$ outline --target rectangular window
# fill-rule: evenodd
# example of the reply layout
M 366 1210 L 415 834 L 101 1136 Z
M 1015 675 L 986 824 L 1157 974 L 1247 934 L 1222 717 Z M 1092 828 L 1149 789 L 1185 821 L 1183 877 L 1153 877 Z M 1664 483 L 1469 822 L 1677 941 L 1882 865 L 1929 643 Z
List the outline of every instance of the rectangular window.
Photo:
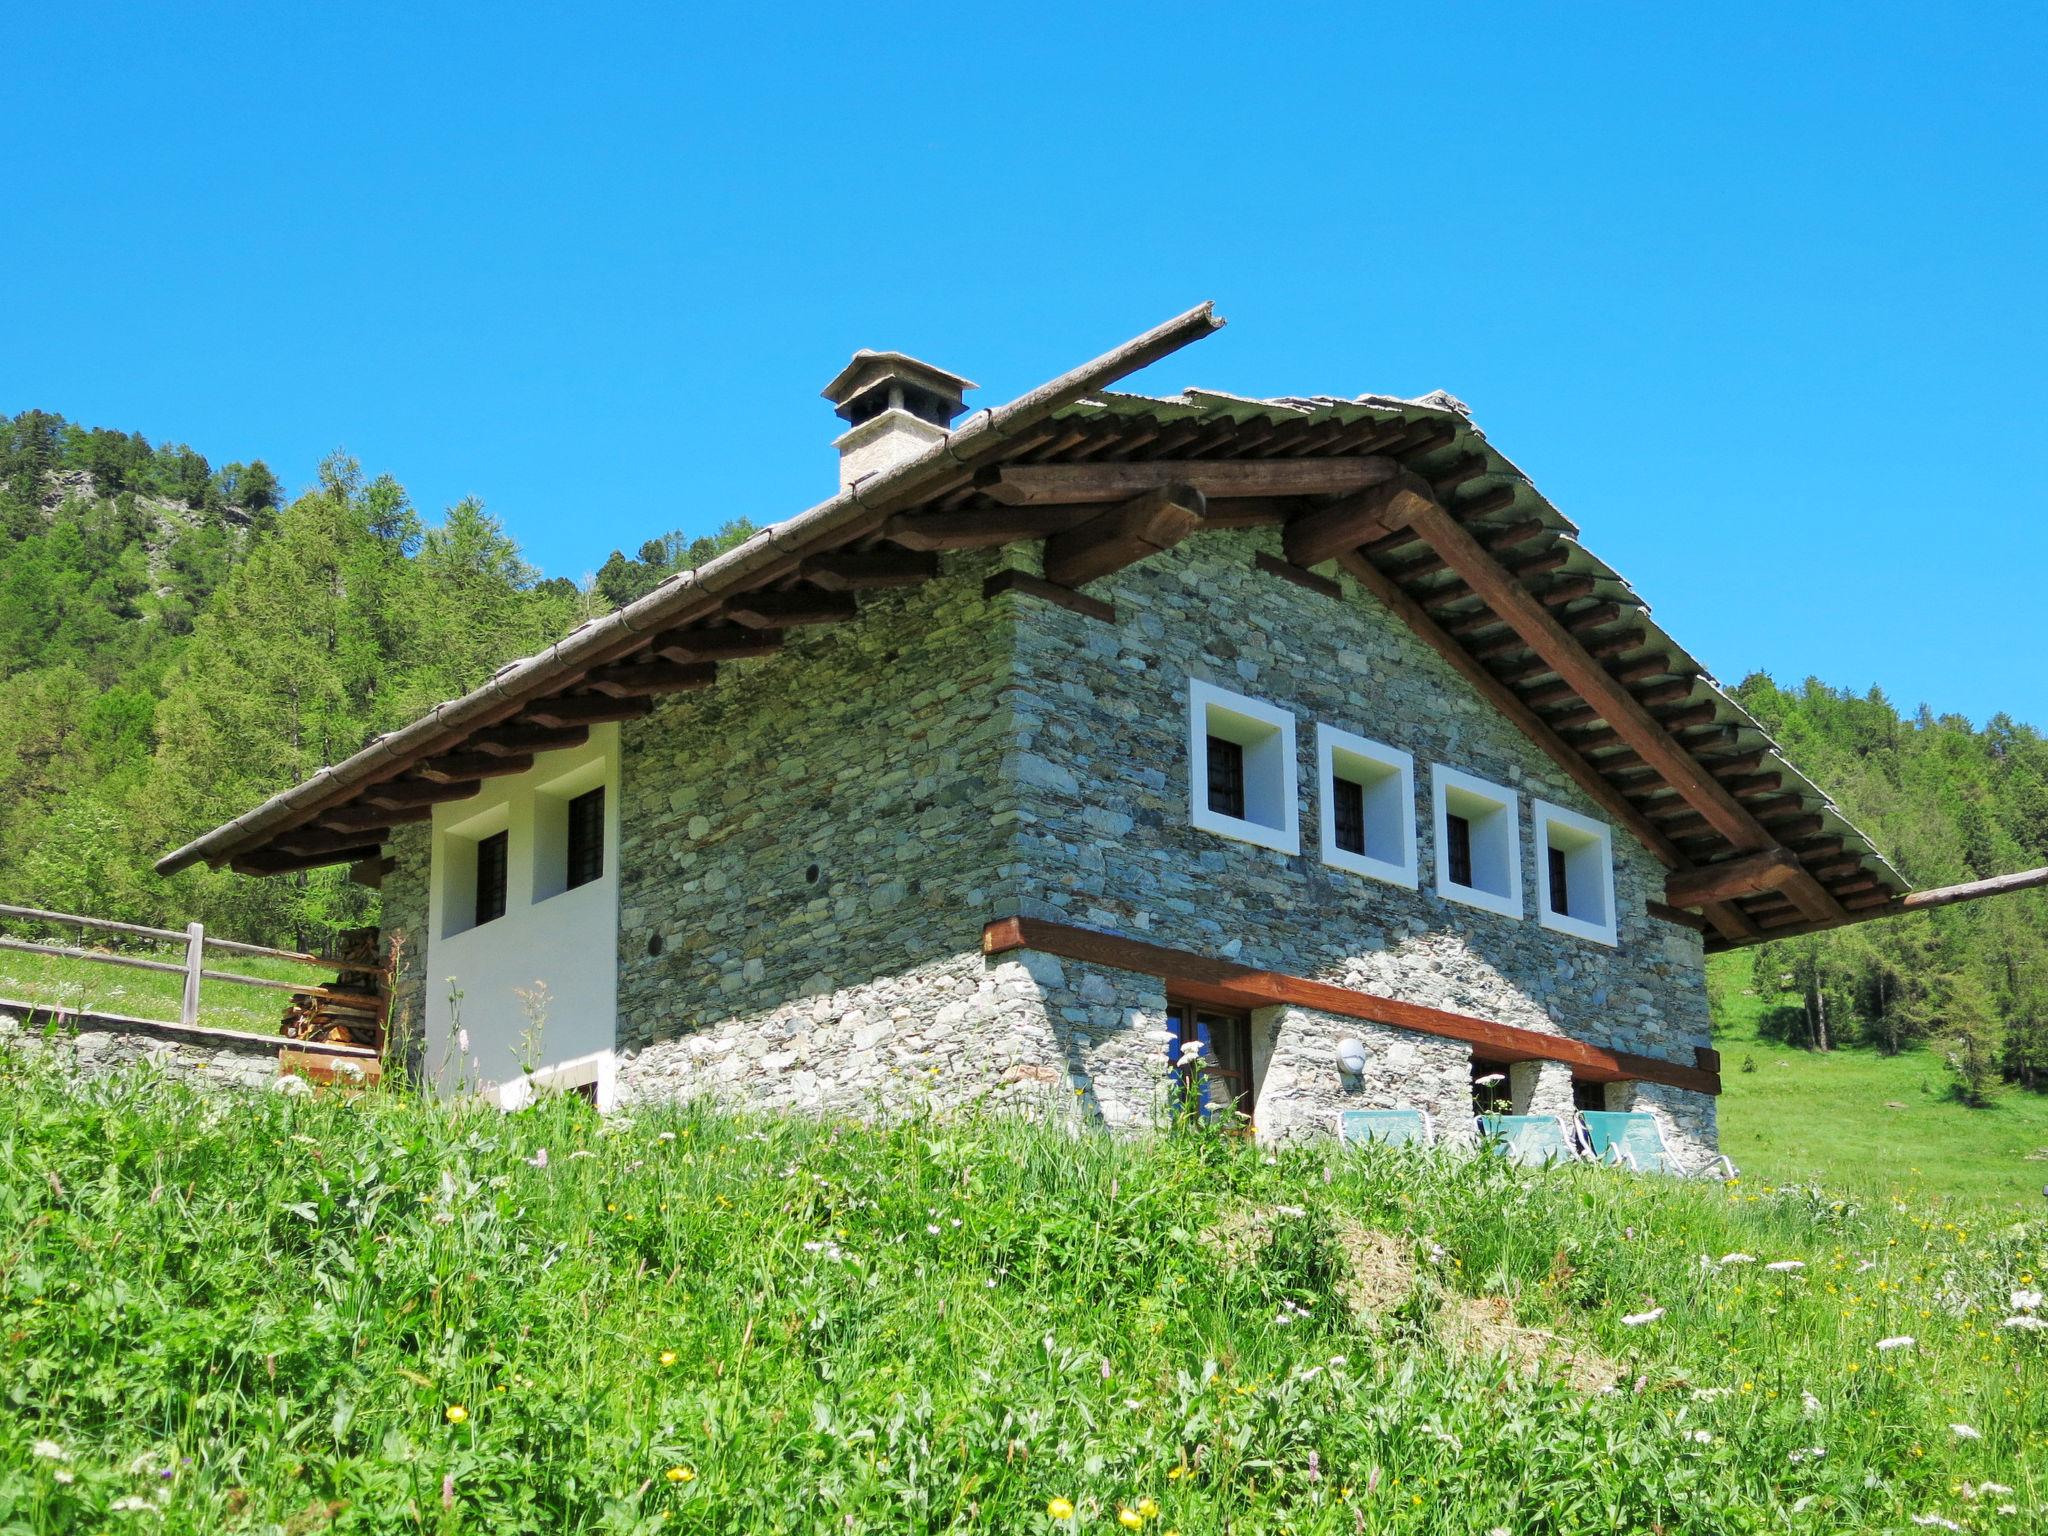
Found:
M 1572 911 L 1569 896 L 1569 872 L 1565 850 L 1553 844 L 1548 849 L 1549 899 L 1550 910 L 1555 914 L 1570 916 Z
M 1606 1083 L 1574 1078 L 1572 1085 L 1575 1110 L 1600 1112 L 1606 1110 Z
M 1242 820 L 1245 816 L 1244 771 L 1244 747 L 1238 743 L 1212 734 L 1207 737 L 1208 791 L 1209 809 L 1216 814 Z
M 1531 807 L 1538 852 L 1539 920 L 1549 928 L 1606 945 L 1618 944 L 1611 831 L 1605 822 L 1539 799 Z
M 571 889 L 600 879 L 604 872 L 605 790 L 601 786 L 570 799 L 567 806 L 566 866 L 565 889 Z
M 475 925 L 481 925 L 501 917 L 506 913 L 509 839 L 507 831 L 499 831 L 481 839 L 476 843 Z
M 1250 1123 L 1254 1101 L 1249 1015 L 1173 1003 L 1168 1010 L 1168 1028 L 1174 1039 L 1167 1047 L 1177 1113 L 1206 1119 L 1229 1109 Z
M 1333 836 L 1337 849 L 1363 857 L 1367 852 L 1364 785 L 1348 779 L 1336 778 L 1332 783 Z
M 1468 887 L 1473 886 L 1471 827 L 1468 818 L 1455 814 L 1447 814 L 1445 819 L 1446 851 L 1450 880 L 1456 884 Z

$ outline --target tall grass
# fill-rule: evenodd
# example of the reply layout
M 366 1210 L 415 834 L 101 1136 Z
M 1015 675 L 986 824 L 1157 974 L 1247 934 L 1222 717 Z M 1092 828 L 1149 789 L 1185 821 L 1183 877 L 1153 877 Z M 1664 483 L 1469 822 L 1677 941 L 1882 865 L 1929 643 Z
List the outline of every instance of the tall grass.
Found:
M 1918 1515 L 1983 1530 L 2036 1528 L 2048 1425 L 2048 1332 L 1999 1326 L 2048 1269 L 2040 1224 L 1981 1231 L 1802 1189 L 1683 1186 L 1596 1169 L 1518 1174 L 1491 1160 L 1256 1147 L 1192 1133 L 1127 1142 L 1016 1121 L 916 1115 L 880 1127 L 680 1109 L 606 1121 L 564 1099 L 513 1116 L 402 1099 L 205 1098 L 145 1075 L 79 1088 L 41 1064 L 0 1059 L 0 1528 L 8 1531 L 1140 1531 L 1451 1532 L 1902 1530 Z M 1504 1297 L 1520 1320 L 1613 1361 L 1618 1389 L 1587 1394 L 1550 1369 L 1530 1377 L 1448 1332 L 1444 1302 Z M 1416 1272 L 1410 1295 L 1372 1315 L 1347 1310 L 1348 1231 L 1384 1231 Z M 1253 1253 L 1212 1236 L 1250 1212 L 1271 1236 Z

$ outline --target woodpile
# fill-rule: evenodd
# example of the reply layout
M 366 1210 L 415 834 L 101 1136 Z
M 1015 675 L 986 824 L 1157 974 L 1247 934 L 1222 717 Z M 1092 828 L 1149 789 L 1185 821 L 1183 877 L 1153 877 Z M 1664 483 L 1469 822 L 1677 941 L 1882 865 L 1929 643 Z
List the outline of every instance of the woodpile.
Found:
M 380 930 L 374 927 L 345 930 L 340 936 L 337 953 L 343 964 L 332 983 L 293 994 L 281 1020 L 280 1033 L 286 1037 L 316 1043 L 339 1043 L 381 1048 L 384 1005 L 381 974 L 375 969 L 380 963 Z M 347 968 L 349 961 L 360 962 L 366 969 Z

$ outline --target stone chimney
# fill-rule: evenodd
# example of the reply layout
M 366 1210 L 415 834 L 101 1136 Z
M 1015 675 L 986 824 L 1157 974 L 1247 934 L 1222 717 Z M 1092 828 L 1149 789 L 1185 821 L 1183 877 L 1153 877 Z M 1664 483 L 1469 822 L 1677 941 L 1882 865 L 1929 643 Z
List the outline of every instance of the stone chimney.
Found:
M 861 478 L 894 468 L 948 437 L 951 424 L 965 409 L 963 394 L 977 387 L 973 382 L 900 353 L 861 349 L 822 392 L 849 427 L 833 443 L 840 453 L 840 482 L 842 490 Z

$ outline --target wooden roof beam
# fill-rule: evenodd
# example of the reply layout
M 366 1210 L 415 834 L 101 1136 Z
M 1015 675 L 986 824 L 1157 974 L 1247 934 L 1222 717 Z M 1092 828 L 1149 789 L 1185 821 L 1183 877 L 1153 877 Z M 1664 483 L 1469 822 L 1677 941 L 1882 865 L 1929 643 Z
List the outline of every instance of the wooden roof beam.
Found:
M 340 830 L 354 829 L 359 835 L 365 832 L 431 820 L 432 805 L 384 806 L 358 802 L 331 807 L 320 813 L 317 825 Z
M 992 548 L 1019 541 L 1043 539 L 1066 530 L 1096 514 L 1100 507 L 1088 504 L 1036 506 L 1001 506 L 916 514 L 898 514 L 888 519 L 881 529 L 882 537 L 914 553 Z
M 1787 850 L 1775 847 L 1720 863 L 1668 874 L 1664 900 L 1671 906 L 1685 908 L 1777 891 L 1802 872 L 1802 866 Z
M 1734 847 L 1747 853 L 1776 846 L 1777 840 L 1748 809 L 1714 779 L 1646 708 L 1589 655 L 1577 635 L 1538 601 L 1469 532 L 1439 505 L 1408 503 L 1409 522 L 1430 546 L 1443 554 L 1451 568 L 1549 662 L 1560 677 L 1577 685 L 1583 696 L 1634 751 L 1654 767 Z
M 523 722 L 552 726 L 584 725 L 641 718 L 651 712 L 652 704 L 648 698 L 613 698 L 600 695 L 582 695 L 539 700 L 526 706 L 519 718 Z
M 1367 455 L 1289 459 L 1152 459 L 1136 461 L 1001 465 L 987 472 L 979 488 L 993 500 L 1015 506 L 1086 502 L 1119 502 L 1169 486 L 1189 486 L 1210 497 L 1284 495 L 1329 495 L 1354 493 L 1401 473 L 1401 466 L 1389 457 Z
M 754 630 L 728 625 L 713 628 L 669 630 L 655 635 L 649 647 L 655 657 L 679 663 L 744 659 L 772 654 L 782 649 L 783 637 L 776 629 Z
M 320 854 L 351 850 L 363 846 L 380 845 L 389 840 L 392 831 L 387 824 L 366 827 L 335 830 L 313 826 L 297 828 L 277 835 L 266 847 L 291 855 Z
M 396 779 L 369 786 L 360 797 L 371 805 L 398 808 L 429 806 L 466 799 L 476 794 L 481 789 L 481 781 L 474 780 L 458 783 L 441 783 L 423 780 Z
M 506 725 L 492 728 L 474 735 L 466 745 L 470 749 L 495 756 L 514 757 L 584 745 L 590 739 L 587 726 L 556 729 L 534 726 Z
M 1188 484 L 1166 484 L 1145 492 L 1047 540 L 1044 551 L 1044 577 L 1058 586 L 1076 588 L 1178 544 L 1199 527 L 1206 503 L 1202 491 Z
M 1417 477 L 1405 473 L 1333 502 L 1306 512 L 1288 522 L 1282 535 L 1286 560 L 1304 569 L 1356 548 L 1377 534 L 1404 521 L 1395 511 L 1405 497 L 1427 495 L 1428 485 Z
M 413 769 L 421 778 L 443 785 L 459 785 L 470 781 L 514 775 L 530 769 L 535 761 L 531 755 L 504 756 L 468 751 L 456 751 L 421 760 Z
M 842 551 L 810 557 L 799 568 L 800 576 L 827 591 L 850 591 L 917 586 L 936 577 L 940 569 L 936 553 L 901 549 L 878 549 L 865 552 Z
M 814 590 L 757 591 L 730 598 L 725 605 L 725 614 L 739 624 L 758 630 L 778 630 L 785 627 L 820 625 L 847 622 L 857 618 L 859 612 L 857 600 L 851 593 Z
M 229 861 L 230 867 L 239 873 L 254 875 L 270 875 L 299 872 L 339 864 L 354 864 L 381 857 L 382 848 L 373 844 L 327 852 L 298 854 L 262 847 L 235 855 Z
M 584 679 L 585 684 L 598 692 L 618 699 L 701 690 L 711 687 L 717 679 L 716 663 L 647 662 L 643 663 L 617 663 L 593 670 Z

